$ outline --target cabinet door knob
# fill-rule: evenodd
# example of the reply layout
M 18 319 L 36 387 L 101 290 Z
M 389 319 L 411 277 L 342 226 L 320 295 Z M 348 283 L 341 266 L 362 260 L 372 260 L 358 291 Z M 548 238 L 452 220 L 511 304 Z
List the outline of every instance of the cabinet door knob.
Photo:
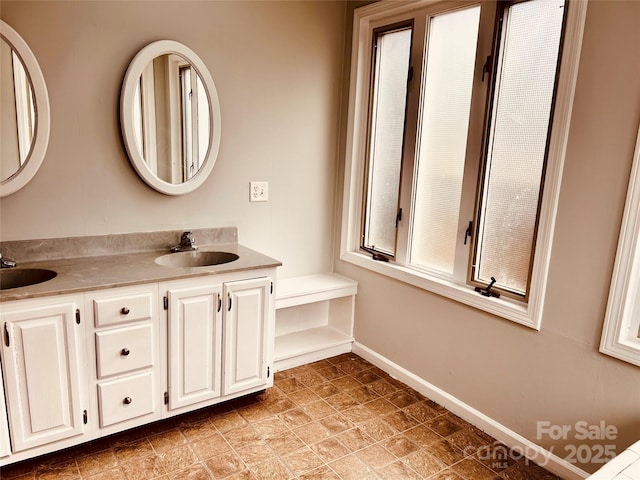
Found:
M 132 401 L 131 397 L 126 397 L 123 399 L 123 403 L 126 405 L 128 405 L 132 403 Z
M 121 355 L 124 356 L 128 356 L 130 354 L 130 350 L 127 348 L 123 348 L 121 351 Z
M 130 313 L 130 309 L 126 307 L 122 307 L 121 311 L 119 312 L 124 315 L 128 315 Z

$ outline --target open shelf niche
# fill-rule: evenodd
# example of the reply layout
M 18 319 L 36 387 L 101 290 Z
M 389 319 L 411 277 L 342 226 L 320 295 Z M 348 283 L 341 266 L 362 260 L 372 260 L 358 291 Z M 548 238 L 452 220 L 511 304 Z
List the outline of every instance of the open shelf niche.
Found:
M 277 282 L 276 306 L 275 370 L 279 371 L 352 351 L 355 298 L 358 282 L 333 273 L 324 273 L 295 277 L 281 280 Z

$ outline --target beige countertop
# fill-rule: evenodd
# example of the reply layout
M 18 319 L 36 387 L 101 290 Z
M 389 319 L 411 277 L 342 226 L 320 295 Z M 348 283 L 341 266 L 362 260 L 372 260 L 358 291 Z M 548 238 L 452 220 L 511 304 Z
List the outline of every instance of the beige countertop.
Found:
M 45 282 L 28 286 L 4 290 L 0 290 L 0 302 L 47 296 L 76 293 L 94 290 L 188 278 L 209 275 L 214 275 L 281 266 L 281 262 L 237 243 L 217 243 L 209 245 L 200 245 L 198 251 L 223 251 L 237 254 L 239 258 L 231 262 L 219 265 L 196 267 L 176 267 L 159 265 L 155 262 L 155 258 L 169 253 L 167 249 L 142 252 L 48 260 L 19 263 L 18 269 L 36 268 L 54 270 L 58 276 Z

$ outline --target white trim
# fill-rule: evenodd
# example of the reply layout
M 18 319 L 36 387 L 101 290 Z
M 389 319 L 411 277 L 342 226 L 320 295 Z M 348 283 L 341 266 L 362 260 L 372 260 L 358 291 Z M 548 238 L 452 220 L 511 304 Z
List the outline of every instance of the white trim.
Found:
M 369 81 L 371 33 L 372 23 L 382 17 L 404 13 L 435 2 L 428 0 L 410 2 L 383 1 L 354 10 L 351 76 L 345 162 L 345 170 L 340 259 L 382 274 L 538 330 L 541 326 L 554 229 L 575 90 L 588 0 L 570 0 L 563 49 L 563 61 L 560 69 L 549 155 L 540 215 L 528 304 L 510 300 L 489 298 L 478 295 L 472 288 L 441 279 L 412 269 L 391 263 L 381 263 L 359 253 L 359 231 L 363 190 L 362 183 L 366 145 L 367 92 L 369 88 Z
M 16 173 L 0 183 L 0 197 L 8 196 L 22 188 L 35 176 L 43 161 L 47 150 L 50 131 L 50 107 L 47 87 L 37 59 L 27 44 L 17 32 L 4 21 L 0 20 L 0 41 L 6 41 L 16 53 L 22 62 L 32 87 L 35 106 L 35 125 L 30 154 L 21 167 Z
M 638 315 L 640 286 L 640 133 L 639 129 L 632 167 L 615 263 L 600 347 L 601 352 L 634 364 L 640 366 L 640 316 Z
M 122 88 L 120 103 L 120 109 L 121 127 L 125 145 L 132 164 L 142 180 L 155 190 L 168 195 L 180 195 L 194 191 L 205 181 L 213 169 L 219 150 L 221 134 L 221 117 L 219 100 L 213 79 L 205 64 L 197 54 L 183 44 L 169 40 L 161 40 L 152 43 L 143 48 L 132 60 L 125 75 Z M 172 53 L 180 56 L 189 62 L 196 70 L 202 80 L 208 95 L 211 135 L 209 140 L 208 149 L 203 161 L 201 169 L 189 180 L 179 184 L 174 184 L 161 180 L 148 167 L 137 146 L 135 139 L 135 126 L 133 120 L 133 107 L 136 86 L 142 73 L 150 61 L 158 56 Z
M 354 342 L 352 352 L 365 359 L 415 390 L 444 407 L 456 415 L 490 435 L 510 448 L 522 453 L 530 460 L 551 472 L 567 480 L 573 480 L 588 478 L 588 473 L 554 454 L 515 432 L 455 397 L 358 342 Z

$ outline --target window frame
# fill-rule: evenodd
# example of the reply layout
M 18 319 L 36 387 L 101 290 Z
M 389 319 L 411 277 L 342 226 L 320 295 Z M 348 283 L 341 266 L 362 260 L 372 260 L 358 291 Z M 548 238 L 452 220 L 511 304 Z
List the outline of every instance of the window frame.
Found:
M 639 128 L 635 149 L 617 250 L 603 329 L 601 337 L 600 352 L 635 365 L 640 366 L 640 322 L 637 312 L 640 307 L 640 277 L 637 272 L 640 267 L 640 130 Z
M 407 20 L 423 9 L 433 8 L 433 14 L 481 3 L 479 1 L 459 2 L 431 0 L 406 1 L 384 0 L 354 10 L 351 65 L 346 144 L 340 259 L 369 270 L 376 272 L 537 330 L 541 328 L 542 314 L 562 172 L 567 142 L 587 6 L 587 0 L 569 0 L 562 50 L 562 64 L 559 71 L 552 131 L 550 136 L 544 188 L 540 203 L 540 212 L 528 300 L 524 301 L 507 297 L 495 298 L 481 296 L 469 285 L 458 277 L 448 279 L 401 264 L 374 260 L 370 253 L 361 251 L 361 230 L 365 190 L 364 179 L 368 138 L 368 112 L 372 61 L 371 50 L 374 29 Z M 415 134 L 409 126 L 405 135 Z M 416 29 L 413 34 L 421 34 Z

